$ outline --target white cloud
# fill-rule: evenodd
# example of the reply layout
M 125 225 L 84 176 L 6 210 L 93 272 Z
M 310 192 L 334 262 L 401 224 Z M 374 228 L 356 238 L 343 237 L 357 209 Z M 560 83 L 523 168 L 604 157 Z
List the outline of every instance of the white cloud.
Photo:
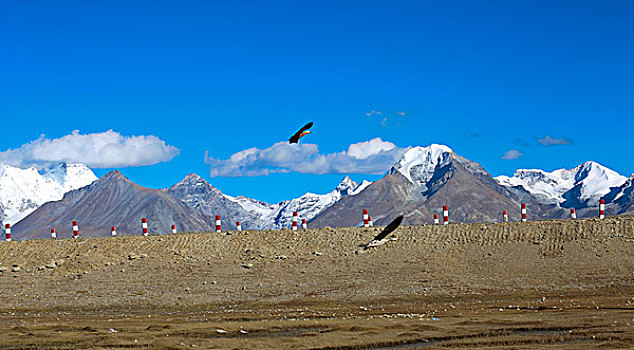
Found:
M 501 158 L 502 159 L 509 160 L 513 160 L 518 158 L 522 156 L 524 154 L 518 150 L 512 149 L 514 150 L 509 150 L 506 152 L 504 154 Z
M 81 134 L 77 129 L 70 134 L 56 139 L 48 139 L 43 135 L 37 139 L 14 149 L 10 149 L 0 153 L 0 162 L 20 167 L 26 167 L 31 166 L 42 167 L 61 162 L 85 164 L 93 168 L 128 167 L 151 165 L 168 161 L 180 153 L 178 148 L 168 145 L 156 136 L 123 136 L 117 132 L 110 130 L 101 133 Z
M 223 160 L 207 156 L 205 162 L 210 165 L 210 176 L 236 177 L 241 176 L 261 176 L 276 173 L 294 172 L 312 174 L 347 174 L 351 173 L 374 174 L 381 174 L 388 170 L 403 154 L 407 149 L 398 147 L 392 143 L 376 138 L 371 140 L 350 145 L 346 151 L 324 154 L 320 153 L 317 145 L 304 143 L 300 144 L 290 144 L 286 142 L 280 142 L 264 149 L 251 148 L 233 154 L 229 159 Z
M 371 140 L 350 145 L 348 149 L 347 154 L 352 157 L 359 159 L 364 159 L 369 157 L 382 151 L 388 151 L 396 147 L 396 145 L 390 142 L 382 141 L 379 137 Z
M 567 139 L 561 138 L 554 138 L 547 134 L 544 138 L 538 139 L 538 144 L 539 142 L 542 146 L 563 145 L 568 145 L 572 143 L 572 141 Z

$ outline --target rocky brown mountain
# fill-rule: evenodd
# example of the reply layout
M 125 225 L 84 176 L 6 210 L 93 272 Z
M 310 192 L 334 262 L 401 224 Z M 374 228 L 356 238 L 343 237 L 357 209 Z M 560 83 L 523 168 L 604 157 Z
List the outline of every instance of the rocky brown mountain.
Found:
M 450 221 L 463 222 L 482 222 L 499 221 L 504 210 L 508 211 L 509 220 L 520 220 L 520 203 L 528 203 L 528 220 L 565 217 L 566 211 L 554 205 L 540 203 L 527 191 L 520 187 L 507 187 L 499 184 L 478 164 L 459 156 L 448 147 L 440 145 L 433 145 L 426 147 L 415 147 L 407 151 L 404 155 L 381 180 L 374 182 L 358 194 L 354 196 L 345 197 L 321 213 L 310 222 L 312 227 L 335 226 L 352 226 L 360 223 L 363 209 L 369 209 L 375 223 L 386 224 L 401 213 L 405 215 L 404 224 L 420 224 L 433 222 L 433 214 L 438 214 L 442 219 L 442 206 L 448 204 Z
M 79 224 L 80 236 L 109 236 L 111 226 L 116 226 L 118 235 L 134 235 L 141 234 L 141 218 L 147 218 L 150 233 L 169 233 L 172 224 L 176 225 L 178 231 L 210 231 L 214 223 L 211 217 L 189 207 L 183 202 L 173 197 L 164 191 L 146 188 L 132 182 L 117 171 L 112 171 L 88 186 L 68 192 L 61 200 L 46 203 L 14 226 L 13 235 L 15 239 L 39 238 L 50 237 L 50 229 L 55 227 L 58 237 L 72 237 L 72 221 L 77 220 Z

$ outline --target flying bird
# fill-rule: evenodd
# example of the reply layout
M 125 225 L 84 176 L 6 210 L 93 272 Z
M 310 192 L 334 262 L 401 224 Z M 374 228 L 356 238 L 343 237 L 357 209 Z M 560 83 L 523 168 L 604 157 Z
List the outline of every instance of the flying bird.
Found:
M 392 232 L 400 225 L 403 220 L 403 215 L 401 215 L 395 219 L 389 224 L 371 241 L 366 245 L 365 244 L 365 249 L 382 245 L 388 242 L 397 240 L 396 237 L 385 238 Z
M 298 143 L 300 138 L 312 132 L 307 130 L 313 126 L 313 122 L 310 122 L 304 126 L 298 131 L 293 135 L 289 138 L 289 143 L 293 144 L 294 143 Z

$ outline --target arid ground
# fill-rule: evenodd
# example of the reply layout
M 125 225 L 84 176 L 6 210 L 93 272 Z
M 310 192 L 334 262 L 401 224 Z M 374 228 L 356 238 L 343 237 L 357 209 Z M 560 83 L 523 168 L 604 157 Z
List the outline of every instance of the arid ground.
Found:
M 603 220 L 568 220 L 539 222 L 403 227 L 396 231 L 399 240 L 365 252 L 359 245 L 368 242 L 381 228 L 326 228 L 317 230 L 210 233 L 21 241 L 0 243 L 0 349 L 85 349 L 142 348 L 175 349 L 208 348 L 249 349 L 272 348 L 361 349 L 476 348 L 499 349 L 597 349 L 634 348 L 634 217 L 610 217 Z

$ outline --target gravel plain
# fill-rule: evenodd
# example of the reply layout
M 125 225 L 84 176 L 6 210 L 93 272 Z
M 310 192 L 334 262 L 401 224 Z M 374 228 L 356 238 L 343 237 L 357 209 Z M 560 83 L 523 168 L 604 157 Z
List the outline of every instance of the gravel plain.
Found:
M 559 349 L 634 348 L 634 217 L 624 216 L 598 219 L 509 223 L 430 225 L 402 227 L 395 232 L 398 240 L 368 251 L 359 246 L 371 240 L 382 228 L 331 228 L 300 230 L 189 233 L 162 235 L 0 242 L 0 349 L 84 349 L 147 348 L 167 349 L 216 348 L 243 349 L 253 348 L 408 349 L 428 348 Z

